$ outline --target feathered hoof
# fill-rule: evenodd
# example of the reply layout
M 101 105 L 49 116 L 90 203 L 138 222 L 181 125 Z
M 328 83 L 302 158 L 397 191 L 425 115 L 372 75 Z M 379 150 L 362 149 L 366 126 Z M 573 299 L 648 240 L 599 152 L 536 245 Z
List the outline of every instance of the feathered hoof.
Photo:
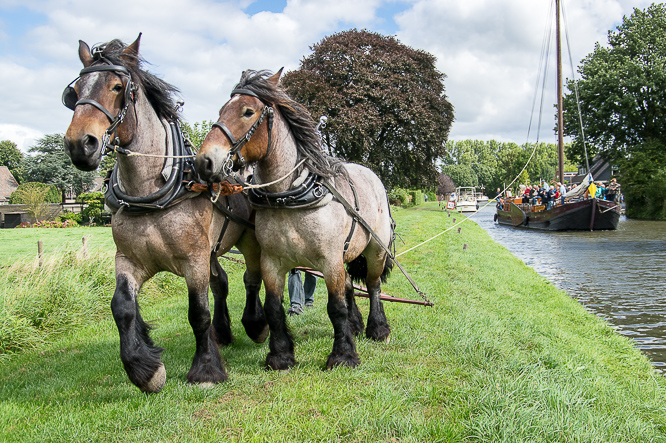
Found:
M 383 341 L 387 343 L 391 340 L 389 338 L 391 330 L 388 324 L 378 326 L 373 328 L 368 327 L 366 330 L 366 337 L 373 340 L 377 342 L 381 342 Z
M 209 364 L 203 367 L 191 368 L 187 375 L 187 381 L 192 384 L 198 384 L 206 387 L 212 384 L 221 383 L 228 379 L 228 375 L 222 366 L 217 367 Z
M 346 366 L 352 368 L 358 366 L 361 362 L 358 354 L 354 353 L 335 354 L 331 353 L 327 360 L 326 366 L 329 370 L 337 366 Z
M 159 368 L 156 371 L 149 381 L 143 386 L 139 386 L 140 390 L 145 393 L 159 393 L 165 385 L 166 377 L 166 372 L 164 364 L 160 364 Z
M 269 370 L 285 371 L 296 365 L 295 359 L 293 355 L 286 354 L 278 355 L 269 353 L 266 358 L 266 369 Z
M 269 328 L 268 324 L 263 316 L 260 320 L 256 321 L 251 321 L 243 319 L 241 321 L 245 329 L 246 333 L 251 340 L 256 343 L 262 343 L 266 340 L 269 335 Z
M 253 334 L 251 335 L 248 331 L 248 335 L 251 340 L 256 343 L 264 343 L 267 338 L 268 338 L 270 330 L 268 324 L 266 324 L 259 334 Z

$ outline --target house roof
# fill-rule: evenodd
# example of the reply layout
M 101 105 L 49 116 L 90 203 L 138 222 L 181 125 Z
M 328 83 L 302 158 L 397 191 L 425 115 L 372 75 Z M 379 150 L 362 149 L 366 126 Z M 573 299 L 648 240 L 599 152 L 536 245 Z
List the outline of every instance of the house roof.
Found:
M 7 202 L 12 193 L 18 188 L 18 183 L 12 174 L 6 166 L 0 166 L 0 202 Z

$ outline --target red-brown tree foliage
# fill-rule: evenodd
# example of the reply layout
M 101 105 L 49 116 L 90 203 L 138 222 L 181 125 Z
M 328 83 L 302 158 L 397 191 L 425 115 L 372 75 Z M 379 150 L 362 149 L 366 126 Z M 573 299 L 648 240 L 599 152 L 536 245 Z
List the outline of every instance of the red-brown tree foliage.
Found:
M 444 148 L 453 118 L 453 107 L 446 98 L 443 81 L 446 76 L 435 68 L 435 56 L 424 51 L 413 49 L 401 43 L 395 38 L 365 31 L 351 30 L 328 36 L 312 47 L 313 53 L 302 60 L 300 68 L 285 75 L 282 82 L 289 95 L 307 107 L 316 120 L 321 115 L 328 115 L 328 124 L 322 132 L 325 143 L 332 154 L 345 160 L 365 165 L 374 171 L 389 189 L 397 186 L 407 188 L 433 188 L 437 181 L 436 159 L 446 154 Z

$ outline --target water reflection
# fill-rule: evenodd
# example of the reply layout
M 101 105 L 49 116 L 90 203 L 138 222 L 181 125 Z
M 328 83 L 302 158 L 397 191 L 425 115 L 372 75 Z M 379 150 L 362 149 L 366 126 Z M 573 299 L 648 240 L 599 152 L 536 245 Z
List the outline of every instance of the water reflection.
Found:
M 618 332 L 631 338 L 641 350 L 649 356 L 657 368 L 666 373 L 666 297 L 666 283 L 663 277 L 666 266 L 666 222 L 632 220 L 621 217 L 617 231 L 581 232 L 542 232 L 501 226 L 493 222 L 495 210 L 491 204 L 470 218 L 475 221 L 489 233 L 493 239 L 504 246 L 525 263 L 576 299 L 589 310 L 607 320 Z

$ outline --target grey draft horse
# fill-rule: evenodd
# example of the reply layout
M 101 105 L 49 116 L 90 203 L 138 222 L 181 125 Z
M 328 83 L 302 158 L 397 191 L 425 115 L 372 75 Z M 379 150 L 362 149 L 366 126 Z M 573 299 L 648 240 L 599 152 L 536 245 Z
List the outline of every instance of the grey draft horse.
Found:
M 218 120 L 207 136 L 198 153 L 195 165 L 202 178 L 212 183 L 225 179 L 231 172 L 247 162 L 255 163 L 254 184 L 264 184 L 264 188 L 250 193 L 250 200 L 256 208 L 256 234 L 261 247 L 261 267 L 266 293 L 264 306 L 270 328 L 269 353 L 266 359 L 266 368 L 283 370 L 295 365 L 293 340 L 286 325 L 282 300 L 286 273 L 295 266 L 307 266 L 323 273 L 328 293 L 327 311 L 334 330 L 333 349 L 326 362 L 328 369 L 339 364 L 354 367 L 360 363 L 353 336 L 363 332 L 363 320 L 354 299 L 352 280 L 364 279 L 370 295 L 370 309 L 365 336 L 377 340 L 387 340 L 390 330 L 380 298 L 380 286 L 390 272 L 392 263 L 387 252 L 341 202 L 341 198 L 353 205 L 384 245 L 390 245 L 393 237 L 393 226 L 385 190 L 379 178 L 370 170 L 359 165 L 342 162 L 324 154 L 314 121 L 306 109 L 288 97 L 278 84 L 280 72 L 272 76 L 266 71 L 245 71 L 227 103 L 221 108 Z M 333 199 L 326 186 L 333 188 L 340 194 Z
M 65 150 L 77 168 L 90 171 L 98 167 L 103 152 L 112 141 L 119 154 L 107 197 L 109 204 L 114 186 L 127 202 L 152 200 L 157 202 L 132 205 L 122 200 L 114 202 L 121 208 L 112 216 L 112 231 L 117 250 L 115 258 L 116 287 L 111 306 L 120 337 L 120 356 L 129 379 L 144 392 L 159 392 L 165 383 L 166 371 L 161 359 L 162 348 L 156 347 L 149 336 L 150 327 L 139 313 L 138 294 L 143 284 L 158 272 L 167 271 L 185 278 L 189 296 L 188 318 L 196 338 L 196 351 L 186 379 L 192 383 L 214 383 L 226 380 L 227 376 L 218 347 L 233 341 L 226 301 L 228 290 L 227 275 L 216 259 L 236 244 L 246 259 L 245 285 L 246 301 L 242 322 L 249 337 L 256 342 L 264 342 L 268 334 L 268 327 L 259 295 L 261 285 L 260 252 L 253 230 L 229 219 L 215 208 L 208 197 L 194 192 L 181 192 L 174 196 L 168 185 L 182 183 L 182 171 L 176 175 L 177 167 L 173 166 L 168 181 L 162 174 L 166 159 L 160 157 L 173 150 L 182 138 L 174 95 L 177 89 L 140 68 L 139 37 L 130 47 L 117 40 L 93 47 L 92 52 L 86 43 L 79 41 L 79 56 L 84 68 L 76 81 L 65 89 L 62 102 L 75 111 L 64 140 Z M 252 211 L 245 196 L 235 195 L 219 199 L 240 218 L 249 219 Z M 209 283 L 214 297 L 214 316 L 211 324 L 208 297 Z M 169 195 L 176 198 L 167 203 Z

